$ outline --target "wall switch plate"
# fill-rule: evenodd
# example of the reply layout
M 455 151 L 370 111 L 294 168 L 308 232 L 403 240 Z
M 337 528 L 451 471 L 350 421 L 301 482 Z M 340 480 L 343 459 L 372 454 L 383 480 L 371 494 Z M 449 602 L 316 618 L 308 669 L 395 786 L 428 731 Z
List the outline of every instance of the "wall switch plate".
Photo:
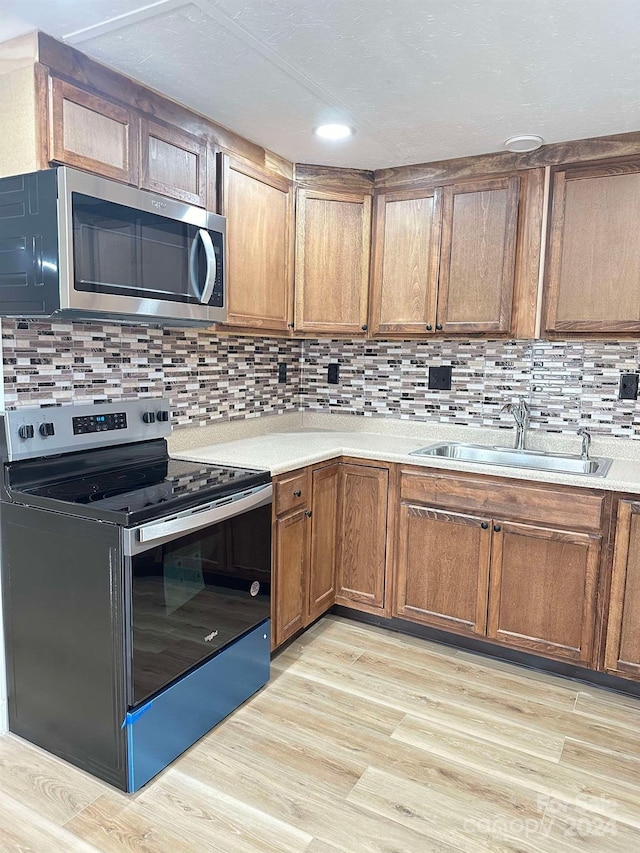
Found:
M 278 383 L 283 384 L 287 382 L 287 364 L 283 362 L 278 363 Z
M 339 363 L 332 363 L 328 365 L 328 384 L 339 384 Z
M 428 378 L 428 389 L 445 390 L 451 390 L 452 374 L 452 367 L 448 364 L 447 366 L 429 367 Z
M 639 373 L 622 373 L 620 378 L 619 399 L 634 400 L 638 399 Z

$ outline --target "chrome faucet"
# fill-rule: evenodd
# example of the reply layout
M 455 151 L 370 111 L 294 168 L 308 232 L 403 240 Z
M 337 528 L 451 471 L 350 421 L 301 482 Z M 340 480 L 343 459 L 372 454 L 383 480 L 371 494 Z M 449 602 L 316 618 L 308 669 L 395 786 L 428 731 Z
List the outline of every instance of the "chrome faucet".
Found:
M 519 397 L 517 403 L 508 403 L 502 407 L 501 412 L 507 412 L 513 415 L 516 425 L 516 434 L 515 449 L 524 450 L 526 442 L 526 432 L 528 427 L 529 413 L 529 406 L 524 397 Z
M 589 460 L 589 455 L 591 443 L 591 434 L 585 428 L 581 428 L 577 431 L 577 435 L 581 436 L 582 438 L 581 459 L 585 460 Z

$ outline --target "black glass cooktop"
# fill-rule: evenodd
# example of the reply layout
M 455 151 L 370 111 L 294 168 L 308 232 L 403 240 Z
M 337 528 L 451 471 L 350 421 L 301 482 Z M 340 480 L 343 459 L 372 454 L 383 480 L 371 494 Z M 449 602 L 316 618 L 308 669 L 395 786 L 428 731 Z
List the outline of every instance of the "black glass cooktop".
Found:
M 93 472 L 85 476 L 71 477 L 62 480 L 21 489 L 21 493 L 32 503 L 65 511 L 63 506 L 55 506 L 60 503 L 73 505 L 66 510 L 71 514 L 87 515 L 129 525 L 135 524 L 250 488 L 255 485 L 270 482 L 270 473 L 241 468 L 203 464 L 165 458 L 127 467 Z

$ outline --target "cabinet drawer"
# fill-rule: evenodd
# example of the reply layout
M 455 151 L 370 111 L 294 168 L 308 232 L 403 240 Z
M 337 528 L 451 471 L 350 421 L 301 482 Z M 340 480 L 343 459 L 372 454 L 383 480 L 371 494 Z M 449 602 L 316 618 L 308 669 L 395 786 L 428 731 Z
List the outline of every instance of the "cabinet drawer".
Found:
M 597 531 L 601 530 L 604 496 L 577 489 L 565 491 L 553 486 L 543 487 L 496 482 L 490 479 L 478 479 L 440 474 L 427 474 L 410 470 L 403 470 L 401 476 L 401 501 L 417 502 L 490 517 L 523 519 L 532 522 L 538 522 L 548 526 L 558 526 L 572 529 Z
M 284 475 L 276 482 L 275 497 L 275 512 L 277 516 L 299 508 L 308 504 L 310 496 L 308 471 L 297 471 L 290 474 Z

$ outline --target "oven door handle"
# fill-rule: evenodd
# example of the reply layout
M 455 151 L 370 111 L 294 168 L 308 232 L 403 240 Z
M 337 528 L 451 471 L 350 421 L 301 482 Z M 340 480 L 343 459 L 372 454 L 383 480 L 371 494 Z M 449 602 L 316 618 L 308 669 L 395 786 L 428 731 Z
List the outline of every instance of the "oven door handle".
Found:
M 131 556 L 167 541 L 212 525 L 270 503 L 272 499 L 272 484 L 266 484 L 210 503 L 203 506 L 181 513 L 159 522 L 153 522 L 125 531 L 125 555 Z

